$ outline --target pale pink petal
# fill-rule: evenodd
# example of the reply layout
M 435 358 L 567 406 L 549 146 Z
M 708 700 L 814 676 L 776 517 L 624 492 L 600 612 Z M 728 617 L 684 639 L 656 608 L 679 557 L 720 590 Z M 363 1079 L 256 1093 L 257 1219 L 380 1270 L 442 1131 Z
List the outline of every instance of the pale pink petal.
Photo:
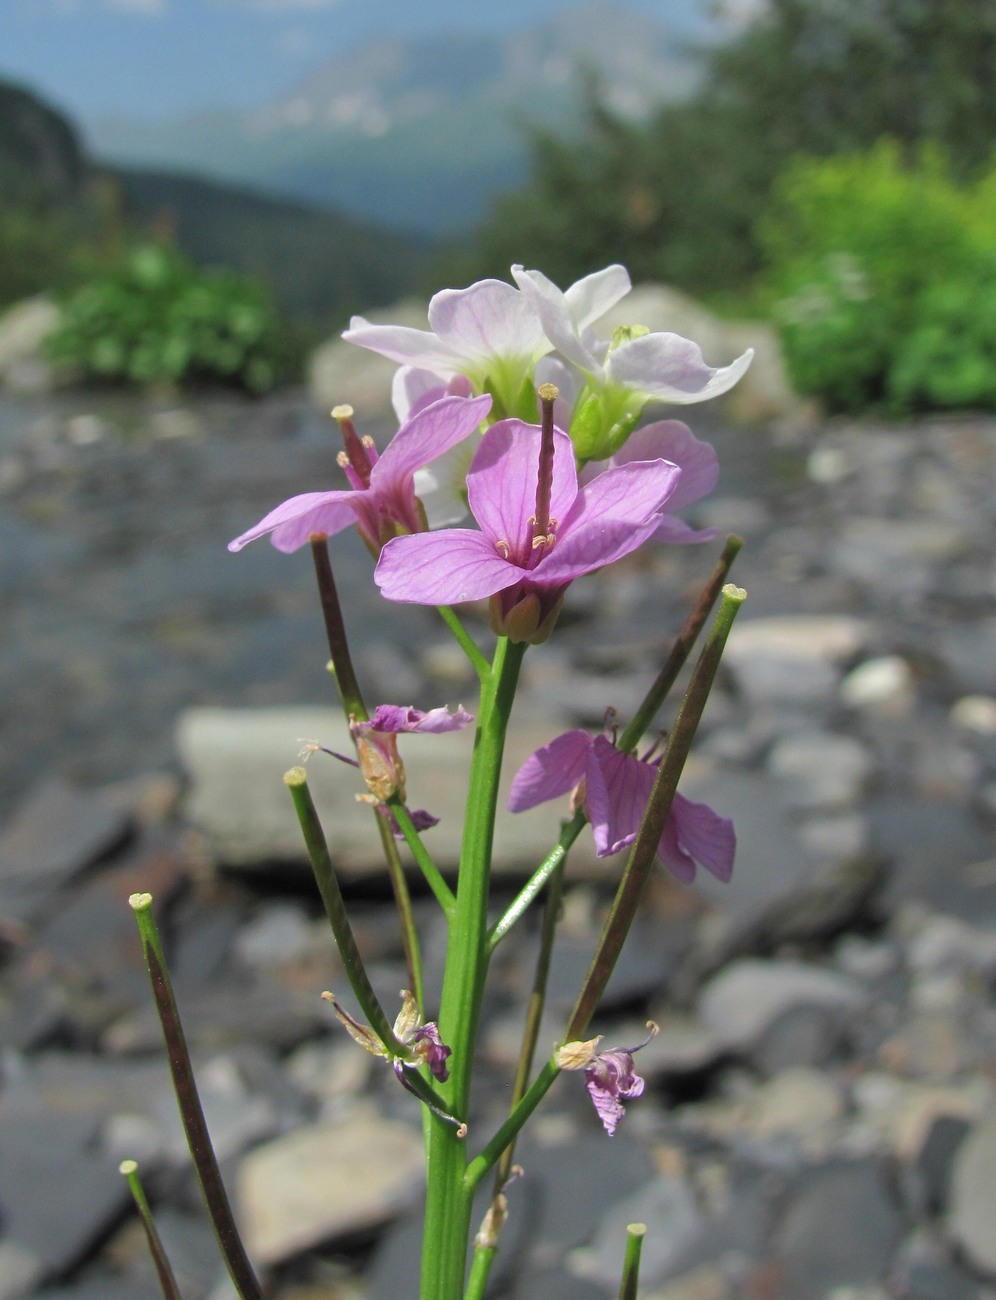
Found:
M 572 285 L 563 293 L 572 317 L 580 331 L 592 325 L 631 291 L 631 282 L 628 272 L 621 264 L 613 264 L 599 271 L 592 273 Z
M 543 330 L 552 347 L 561 353 L 566 359 L 586 372 L 600 370 L 598 361 L 581 337 L 579 329 L 563 292 L 540 271 L 525 270 L 520 266 L 512 266 L 512 273 L 525 299 L 531 301 L 542 325 Z
M 413 707 L 382 704 L 377 707 L 369 721 L 355 724 L 359 735 L 371 730 L 392 733 L 438 733 L 459 730 L 473 721 L 473 716 L 460 707 L 452 712 L 444 705 L 428 711 L 423 711 Z
M 229 551 L 237 552 L 250 542 L 270 533 L 273 547 L 284 552 L 291 552 L 306 544 L 312 532 L 323 532 L 330 536 L 354 524 L 358 516 L 352 503 L 366 494 L 362 491 L 342 490 L 336 491 L 300 494 L 287 500 L 270 512 L 254 526 L 228 544 Z
M 341 333 L 344 340 L 380 354 L 401 364 L 436 371 L 448 376 L 460 371 L 463 358 L 459 353 L 438 338 L 433 332 L 404 326 L 374 324 L 359 316 L 352 316 L 349 328 Z
M 512 782 L 507 805 L 512 812 L 521 812 L 566 793 L 575 787 L 585 773 L 586 762 L 592 745 L 592 738 L 587 731 L 575 730 L 564 733 L 533 753 L 520 768 Z
M 532 358 L 539 349 L 545 350 L 543 334 L 537 315 L 530 302 L 513 286 L 503 281 L 487 279 L 460 290 L 442 290 L 431 299 L 428 312 L 429 322 L 436 335 L 455 353 L 469 359 L 510 356 Z
M 676 334 L 654 332 L 631 340 L 612 350 L 607 359 L 606 368 L 609 381 L 658 400 L 681 404 L 701 401 L 718 396 L 732 388 L 749 367 L 753 354 L 751 348 L 729 366 L 716 368 L 707 365 L 697 344 Z
M 423 533 L 393 538 L 383 548 L 374 573 L 375 580 L 385 598 L 406 603 L 444 605 L 480 599 L 505 589 L 521 579 L 521 571 L 498 555 L 492 543 L 479 532 L 459 529 L 446 529 L 436 533 Z
M 513 418 L 497 422 L 485 434 L 475 455 L 467 479 L 468 496 L 472 512 L 486 535 L 494 542 L 503 541 L 508 544 L 512 557 L 523 563 L 531 543 L 533 519 L 535 515 L 541 441 L 540 427 Z M 577 494 L 577 475 L 572 442 L 565 433 L 555 429 L 550 513 L 554 520 L 568 514 Z
M 390 492 L 407 484 L 415 472 L 471 434 L 486 416 L 491 406 L 491 396 L 486 394 L 475 399 L 453 396 L 445 397 L 417 411 L 400 429 L 381 454 L 371 473 L 371 487 L 379 492 Z
M 660 522 L 655 515 L 644 524 L 634 524 L 624 519 L 593 519 L 585 527 L 574 531 L 558 543 L 531 573 L 530 578 L 537 586 L 550 588 L 561 586 L 613 563 L 636 550 L 652 538 Z
M 463 376 L 455 376 L 449 379 L 440 373 L 411 366 L 400 366 L 395 372 L 392 381 L 392 404 L 399 423 L 404 423 L 424 407 L 446 396 L 472 397 L 473 390 L 470 381 Z
M 636 461 L 662 459 L 677 465 L 682 471 L 681 478 L 667 504 L 669 513 L 701 499 L 714 490 L 719 478 L 719 463 L 715 450 L 711 444 L 697 438 L 683 421 L 666 420 L 651 423 L 634 432 L 612 459 L 614 466 Z

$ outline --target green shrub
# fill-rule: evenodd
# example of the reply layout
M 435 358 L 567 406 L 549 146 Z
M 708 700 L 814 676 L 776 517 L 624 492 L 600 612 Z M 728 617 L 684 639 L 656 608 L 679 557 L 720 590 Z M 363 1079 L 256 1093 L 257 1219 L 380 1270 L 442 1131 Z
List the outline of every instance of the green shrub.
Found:
M 937 152 L 923 152 L 915 166 L 904 165 L 897 145 L 885 140 L 867 152 L 821 160 L 797 159 L 780 177 L 771 213 L 759 226 L 758 236 L 767 256 L 767 282 L 790 373 L 800 391 L 820 397 L 830 409 L 850 411 L 881 403 L 895 413 L 963 404 L 993 404 L 992 390 L 979 377 L 985 365 L 991 365 L 992 343 L 986 322 L 992 311 L 994 258 L 990 250 L 996 201 L 996 168 L 973 186 L 956 187 Z M 931 375 L 919 370 L 929 362 Z
M 250 280 L 227 271 L 201 271 L 172 249 L 149 244 L 132 251 L 120 268 L 81 287 L 65 304 L 62 324 L 49 343 L 51 359 L 78 367 L 86 377 L 114 382 L 179 385 L 201 381 L 225 382 L 260 393 L 272 387 L 287 371 L 291 356 L 286 334 L 264 289 Z

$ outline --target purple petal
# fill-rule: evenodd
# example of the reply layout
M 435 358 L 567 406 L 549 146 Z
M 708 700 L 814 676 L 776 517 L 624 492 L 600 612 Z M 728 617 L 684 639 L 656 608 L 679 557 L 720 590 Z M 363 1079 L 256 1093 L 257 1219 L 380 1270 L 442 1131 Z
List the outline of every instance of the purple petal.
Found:
M 703 543 L 714 539 L 718 534 L 719 530 L 714 528 L 696 530 L 674 515 L 664 514 L 652 536 L 657 541 L 669 544 L 682 544 Z
M 378 353 L 401 364 L 441 372 L 450 376 L 460 369 L 463 357 L 429 331 L 410 327 L 374 324 L 359 316 L 352 316 L 349 328 L 341 333 L 344 340 Z
M 731 878 L 736 848 L 735 830 L 731 821 L 718 815 L 708 805 L 690 800 L 676 792 L 658 851 L 665 865 L 678 879 L 688 882 L 695 878 L 696 863 L 701 865 L 717 878 L 725 883 Z
M 392 378 L 392 404 L 400 424 L 405 422 L 425 407 L 447 396 L 471 397 L 473 393 L 472 386 L 464 376 L 455 376 L 450 379 L 439 373 L 410 366 L 400 366 Z
M 461 729 L 473 721 L 473 716 L 461 708 L 452 712 L 444 705 L 428 711 L 422 711 L 411 706 L 399 706 L 383 704 L 377 707 L 368 723 L 359 723 L 359 727 L 386 732 L 442 733 Z
M 597 736 L 592 740 L 591 757 L 586 770 L 585 795 L 585 808 L 591 822 L 598 856 L 608 856 L 632 843 L 638 832 L 656 774 L 654 767 L 616 748 L 606 736 Z
M 681 468 L 681 477 L 668 502 L 669 511 L 675 511 L 700 499 L 714 490 L 719 477 L 719 461 L 712 445 L 695 437 L 686 424 L 675 419 L 651 423 L 636 431 L 612 459 L 613 465 L 621 465 L 635 461 L 666 460 Z
M 738 381 L 749 367 L 753 354 L 751 348 L 728 367 L 716 368 L 707 365 L 697 344 L 676 334 L 655 332 L 630 340 L 610 352 L 606 367 L 610 381 L 657 399 L 674 403 L 688 403 L 706 400 L 726 392 Z
M 388 491 L 408 483 L 416 471 L 470 435 L 478 426 L 490 410 L 492 398 L 487 394 L 475 399 L 453 396 L 445 397 L 417 411 L 399 430 L 380 456 L 371 473 L 371 487 L 379 492 Z
M 468 497 L 471 509 L 482 530 L 492 542 L 503 541 L 508 544 L 512 558 L 524 563 L 532 538 L 532 520 L 535 515 L 541 441 L 541 427 L 515 419 L 496 422 L 483 436 L 467 477 Z M 550 511 L 552 519 L 562 519 L 568 514 L 577 496 L 577 473 L 572 442 L 564 432 L 555 429 Z
M 535 581 L 549 585 L 567 582 L 611 563 L 635 550 L 654 534 L 660 522 L 655 513 L 668 499 L 679 477 L 678 468 L 663 461 L 639 462 L 604 471 L 583 489 L 567 519 L 562 519 L 557 544 L 534 570 Z
M 629 1052 L 617 1049 L 599 1054 L 592 1066 L 585 1070 L 586 1085 L 596 1110 L 608 1134 L 613 1135 L 625 1112 L 621 1099 L 633 1099 L 642 1095 L 645 1085 L 644 1080 L 634 1072 L 632 1056 Z
M 508 809 L 513 812 L 521 812 L 564 794 L 575 787 L 585 773 L 587 758 L 592 746 L 592 736 L 585 730 L 573 730 L 558 736 L 547 745 L 535 751 L 520 768 L 512 782 L 508 799 Z
M 417 1053 L 428 1064 L 430 1072 L 438 1081 L 444 1082 L 450 1077 L 446 1061 L 452 1054 L 452 1049 L 442 1042 L 436 1022 L 429 1022 L 415 1031 L 413 1038 Z
M 501 557 L 487 538 L 477 531 L 460 529 L 446 529 L 438 532 L 416 534 L 394 538 L 383 548 L 374 573 L 375 581 L 387 599 L 406 603 L 445 605 L 480 599 L 505 589 L 521 579 L 522 571 Z
M 324 532 L 330 536 L 356 523 L 357 514 L 352 502 L 364 496 L 365 491 L 345 490 L 302 494 L 289 499 L 267 514 L 261 521 L 228 544 L 229 551 L 237 552 L 250 542 L 270 533 L 273 547 L 284 552 L 291 552 L 306 544 L 311 533 Z
M 503 281 L 486 279 L 461 290 L 443 290 L 433 297 L 429 306 L 429 322 L 438 337 L 451 349 L 465 358 L 516 357 L 532 358 L 545 342 L 539 320 L 529 300 L 513 286 Z

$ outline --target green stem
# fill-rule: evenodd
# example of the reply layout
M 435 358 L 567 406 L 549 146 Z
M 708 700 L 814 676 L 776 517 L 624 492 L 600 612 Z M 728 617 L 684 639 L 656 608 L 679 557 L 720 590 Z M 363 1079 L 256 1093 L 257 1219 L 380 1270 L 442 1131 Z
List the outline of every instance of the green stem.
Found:
M 479 679 L 483 683 L 490 673 L 490 666 L 487 660 L 461 622 L 453 609 L 448 606 L 438 606 L 438 612 L 465 653 Z
M 369 716 L 353 665 L 330 558 L 326 534 L 311 535 L 310 542 L 333 673 L 338 686 L 343 711 L 348 725 L 353 720 L 367 720 Z M 423 1006 L 421 955 L 407 884 L 390 825 L 382 812 L 374 809 L 400 921 L 408 971 L 419 1007 Z
M 400 921 L 409 985 L 424 1016 L 424 988 L 420 946 L 408 887 L 396 840 L 387 817 L 377 810 L 377 824 Z
M 157 1273 L 164 1300 L 182 1300 L 177 1282 L 138 1175 L 138 1164 L 133 1160 L 123 1160 L 119 1167 L 121 1174 L 126 1178 L 144 1228 L 150 1253 Z
M 632 752 L 650 726 L 654 717 L 669 694 L 726 582 L 731 568 L 743 544 L 742 539 L 734 535 L 729 535 L 719 560 L 688 616 L 664 664 L 633 717 L 616 742 L 623 752 Z
M 448 915 L 452 912 L 455 902 L 454 896 L 431 856 L 426 849 L 405 805 L 400 799 L 394 796 L 387 802 L 405 838 L 406 843 L 423 875 L 444 912 Z
M 514 1140 L 561 1072 L 551 1057 L 544 1065 L 516 1108 L 478 1155 L 467 1166 L 464 1181 L 467 1190 L 472 1193 L 489 1170 L 497 1161 L 506 1147 Z
M 221 1176 L 206 1124 L 173 991 L 159 937 L 152 914 L 152 896 L 146 893 L 131 895 L 129 903 L 135 913 L 154 997 L 162 1028 L 175 1092 L 186 1137 L 202 1192 L 226 1266 L 240 1300 L 263 1300 L 263 1295 L 240 1237 Z
M 445 1087 L 451 1115 L 466 1118 L 481 1002 L 488 959 L 487 920 L 495 814 L 504 743 L 518 677 L 526 646 L 499 639 L 492 666 L 482 685 L 474 749 L 471 763 L 457 893 L 451 916 L 439 1020 L 441 1034 L 452 1049 L 450 1079 Z M 427 1200 L 424 1227 L 420 1293 L 422 1300 L 453 1300 L 463 1294 L 472 1199 L 463 1179 L 466 1167 L 465 1145 L 448 1125 L 433 1116 L 428 1125 L 426 1157 L 427 1173 Z
M 568 852 L 588 820 L 580 808 L 570 822 L 563 823 L 558 843 L 536 870 L 489 932 L 488 941 L 489 953 L 492 952 L 531 905 L 553 874 L 565 862 Z
M 632 1223 L 627 1226 L 627 1244 L 620 1290 L 618 1300 L 637 1300 L 640 1263 L 643 1242 L 647 1229 L 644 1223 Z
M 350 924 L 323 830 L 307 784 L 307 773 L 303 767 L 297 766 L 289 770 L 284 777 L 294 803 L 315 877 L 344 967 L 354 993 L 373 1031 L 392 1055 L 408 1059 L 409 1050 L 398 1041 L 370 982 Z

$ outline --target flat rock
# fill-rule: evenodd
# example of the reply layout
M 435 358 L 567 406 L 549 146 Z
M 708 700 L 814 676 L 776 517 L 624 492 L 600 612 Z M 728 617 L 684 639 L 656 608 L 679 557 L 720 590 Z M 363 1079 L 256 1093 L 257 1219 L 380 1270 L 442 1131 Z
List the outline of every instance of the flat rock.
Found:
M 738 685 L 752 703 L 807 704 L 829 702 L 837 690 L 841 665 L 857 655 L 870 639 L 870 625 L 864 620 L 848 616 L 798 615 L 738 620 L 724 653 L 724 663 L 732 669 Z
M 975 1127 L 961 1143 L 954 1157 L 951 1178 L 951 1194 L 947 1228 L 949 1236 L 964 1252 L 971 1266 L 989 1277 L 996 1277 L 996 1235 L 993 1231 L 992 1190 L 996 1183 L 996 1116 L 991 1116 Z
M 420 1189 L 423 1173 L 422 1139 L 418 1127 L 384 1119 L 371 1108 L 355 1108 L 340 1123 L 309 1125 L 255 1149 L 241 1162 L 237 1176 L 237 1197 L 245 1243 L 250 1256 L 263 1265 L 276 1264 L 322 1243 L 375 1228 L 411 1204 Z
M 813 1007 L 829 1011 L 842 1018 L 857 1013 L 866 1002 L 866 994 L 858 982 L 838 972 L 799 962 L 748 959 L 734 962 L 709 981 L 702 991 L 699 1001 L 699 1015 L 704 1024 L 731 1048 L 743 1049 L 758 1041 L 779 1017 L 796 1008 Z
M 180 716 L 177 732 L 178 749 L 191 783 L 185 807 L 185 818 L 199 831 L 210 858 L 225 865 L 253 869 L 277 862 L 307 865 L 301 833 L 282 774 L 298 762 L 303 741 L 315 739 L 339 753 L 352 754 L 352 743 L 340 711 L 298 707 L 281 709 L 193 709 Z M 407 768 L 409 806 L 429 809 L 441 822 L 426 833 L 425 845 L 443 870 L 454 870 L 459 862 L 467 773 L 473 746 L 473 726 L 463 731 L 429 736 L 401 736 L 400 749 Z M 308 762 L 309 786 L 324 826 L 335 865 L 345 876 L 384 872 L 380 843 L 370 808 L 355 798 L 366 790 L 357 770 L 319 752 Z M 559 818 L 566 813 L 566 802 L 514 815 L 505 811 L 503 798 L 499 804 L 495 871 L 532 871 L 555 844 Z M 536 712 L 515 723 L 507 748 L 505 790 L 518 767 L 532 751 L 567 728 L 560 719 Z M 589 834 L 582 836 L 572 854 L 572 870 L 599 874 Z

